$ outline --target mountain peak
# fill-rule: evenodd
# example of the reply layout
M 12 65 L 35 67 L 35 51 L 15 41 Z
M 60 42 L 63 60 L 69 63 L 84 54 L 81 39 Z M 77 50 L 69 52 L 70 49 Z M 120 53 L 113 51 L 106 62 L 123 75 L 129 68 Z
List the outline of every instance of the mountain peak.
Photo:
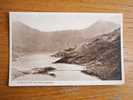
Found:
M 91 38 L 99 35 L 106 34 L 107 34 L 120 27 L 120 26 L 114 23 L 109 21 L 99 20 L 97 21 L 90 26 L 82 30 L 82 32 L 87 38 L 90 37 Z
M 100 20 L 96 21 L 93 25 L 107 25 L 107 26 L 109 25 L 112 26 L 110 25 L 120 27 L 119 25 L 110 21 L 104 20 Z

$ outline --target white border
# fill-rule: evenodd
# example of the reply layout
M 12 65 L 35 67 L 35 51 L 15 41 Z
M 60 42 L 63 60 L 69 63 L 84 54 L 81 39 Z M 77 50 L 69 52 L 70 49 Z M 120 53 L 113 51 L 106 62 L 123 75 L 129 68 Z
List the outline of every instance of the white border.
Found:
M 10 35 L 9 39 L 10 43 L 9 44 L 10 52 L 9 56 L 10 54 L 9 67 L 9 84 L 7 85 L 12 86 L 76 86 L 91 85 L 121 85 L 125 83 L 125 78 L 124 65 L 123 44 L 123 14 L 121 13 L 98 13 L 101 14 L 120 14 L 121 16 L 122 21 L 121 24 L 121 70 L 122 80 L 110 80 L 112 81 L 106 80 L 101 80 L 103 81 L 99 80 L 101 81 L 98 80 L 94 81 L 96 80 L 92 81 L 46 81 L 40 82 L 42 81 L 36 82 L 25 82 L 27 83 L 13 81 L 11 80 L 12 78 L 11 74 L 12 72 L 11 68 L 12 66 L 12 14 L 17 13 L 39 13 L 37 12 L 9 12 L 9 37 Z M 65 13 L 63 14 L 68 13 L 66 14 L 78 13 L 76 12 L 70 12 L 72 13 L 68 12 L 38 12 L 41 13 L 52 13 L 60 14 L 63 13 L 61 14 Z M 99 14 L 97 13 L 88 13 L 91 14 Z M 78 12 L 80 14 L 81 13 L 86 13 L 84 12 Z

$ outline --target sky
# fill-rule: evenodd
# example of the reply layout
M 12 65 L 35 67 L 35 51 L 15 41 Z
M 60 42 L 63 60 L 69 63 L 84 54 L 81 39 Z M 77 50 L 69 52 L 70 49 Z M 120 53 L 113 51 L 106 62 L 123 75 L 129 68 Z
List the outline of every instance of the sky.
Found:
M 10 12 L 10 22 L 13 22 L 18 21 L 23 23 L 33 28 L 37 29 L 41 31 L 47 31 L 45 32 L 54 31 L 66 30 L 75 29 L 81 29 L 89 27 L 92 24 L 99 20 L 108 21 L 121 25 L 122 19 L 122 14 L 120 13 L 63 13 L 47 12 Z

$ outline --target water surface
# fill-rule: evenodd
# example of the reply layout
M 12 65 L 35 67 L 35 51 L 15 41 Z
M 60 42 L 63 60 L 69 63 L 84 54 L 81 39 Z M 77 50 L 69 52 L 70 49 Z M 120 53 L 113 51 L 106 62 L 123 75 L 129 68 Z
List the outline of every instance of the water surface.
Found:
M 50 53 L 44 54 L 38 54 L 26 55 L 22 57 L 20 57 L 15 61 L 13 63 L 13 68 L 15 68 L 20 71 L 24 72 L 25 71 L 29 71 L 33 69 L 34 68 L 39 68 L 52 67 L 56 68 L 56 70 L 52 72 L 55 74 L 55 77 L 49 76 L 51 75 L 43 74 L 29 74 L 15 78 L 17 79 L 14 80 L 19 81 L 29 81 L 27 82 L 34 81 L 81 81 L 79 80 L 83 81 L 96 80 L 100 80 L 100 79 L 94 76 L 88 75 L 81 72 L 85 67 L 80 65 L 72 64 L 61 63 L 55 64 L 53 62 L 59 59 L 61 58 L 58 58 L 53 57 L 49 56 L 51 55 Z

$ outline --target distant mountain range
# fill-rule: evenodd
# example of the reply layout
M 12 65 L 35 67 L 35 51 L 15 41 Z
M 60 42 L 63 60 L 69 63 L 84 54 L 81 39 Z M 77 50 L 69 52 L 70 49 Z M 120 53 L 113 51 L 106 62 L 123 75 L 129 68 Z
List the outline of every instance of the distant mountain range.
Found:
M 105 21 L 97 21 L 97 22 L 88 27 L 84 29 L 78 30 L 68 30 L 60 31 L 46 32 L 42 32 L 38 30 L 32 28 L 20 22 L 16 22 L 12 23 L 12 27 L 13 41 L 13 47 L 14 51 L 17 51 L 25 53 L 40 52 L 47 52 L 58 51 L 70 47 L 75 47 L 79 44 L 83 42 L 87 39 L 90 39 L 96 36 L 107 33 L 111 32 L 113 30 L 118 28 L 119 26 L 113 23 Z

